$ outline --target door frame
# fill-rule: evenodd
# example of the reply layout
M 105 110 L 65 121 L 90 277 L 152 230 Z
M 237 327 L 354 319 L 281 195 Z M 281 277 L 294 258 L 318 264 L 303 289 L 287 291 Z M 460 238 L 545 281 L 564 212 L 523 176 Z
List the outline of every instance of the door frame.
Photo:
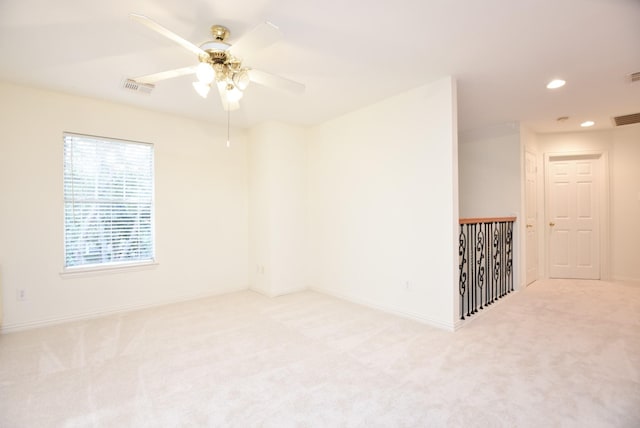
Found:
M 599 225 L 600 233 L 600 280 L 610 280 L 610 193 L 609 184 L 610 180 L 609 173 L 609 159 L 607 150 L 582 150 L 580 151 L 573 151 L 545 153 L 544 158 L 544 220 L 542 225 L 544 231 L 545 265 L 545 269 L 544 277 L 548 279 L 550 270 L 550 234 L 547 226 L 550 218 L 549 201 L 549 194 L 550 184 L 549 179 L 550 163 L 555 160 L 568 159 L 579 157 L 592 157 L 597 163 L 599 173 L 597 179 Z
M 525 256 L 523 260 L 524 264 L 524 280 L 523 282 L 525 287 L 533 283 L 541 278 L 540 256 L 539 258 L 541 242 L 539 238 L 540 212 L 538 200 L 539 183 L 538 182 L 538 174 L 539 156 L 537 152 L 527 147 L 524 148 L 523 169 L 524 174 L 523 178 L 524 184 L 523 194 L 524 192 L 523 219 L 524 230 L 523 232 L 524 250 Z M 534 176 L 536 181 L 534 190 L 535 212 L 534 236 L 536 241 L 536 250 L 534 256 L 536 263 L 536 272 L 535 279 L 531 282 L 527 284 L 529 267 L 528 260 L 529 255 L 528 240 L 529 239 L 526 227 L 528 223 L 527 200 L 527 185 L 526 160 L 527 154 L 532 155 L 535 161 L 535 167 Z

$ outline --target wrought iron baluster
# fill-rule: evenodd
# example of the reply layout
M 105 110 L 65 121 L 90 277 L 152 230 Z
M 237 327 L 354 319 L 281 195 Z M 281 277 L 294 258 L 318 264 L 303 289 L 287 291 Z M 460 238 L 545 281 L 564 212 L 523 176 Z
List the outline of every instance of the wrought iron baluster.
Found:
M 503 253 L 502 257 L 503 261 L 503 267 L 502 271 L 503 279 L 503 291 L 502 296 L 506 295 L 507 293 L 507 283 L 506 272 L 507 268 L 506 263 L 506 243 L 504 238 L 501 242 L 501 244 L 503 249 Z M 503 222 L 501 225 L 502 232 L 502 236 L 505 237 L 506 235 L 506 223 Z
M 514 291 L 513 284 L 513 222 L 509 222 L 507 225 L 507 235 L 506 239 L 507 251 L 507 273 L 509 284 L 509 291 Z
M 513 238 L 514 220 L 499 218 L 486 221 L 461 222 L 459 234 L 459 284 L 460 306 L 460 319 L 464 320 L 474 314 L 487 307 L 514 290 L 513 260 L 514 242 Z
M 507 227 L 506 223 L 503 223 L 502 227 L 503 229 L 503 236 L 506 238 L 502 240 L 503 250 L 503 264 L 504 286 L 504 291 L 503 296 L 507 294 L 508 292 L 508 281 L 507 272 L 508 268 L 507 263 L 507 258 L 508 258 L 506 241 Z
M 479 302 L 479 308 L 483 310 L 482 290 L 483 292 L 485 277 L 484 279 L 485 274 L 484 261 L 485 257 L 484 250 L 484 240 L 483 225 L 479 223 L 478 230 L 476 236 L 476 244 L 475 251 L 476 249 L 477 277 L 476 281 L 478 289 L 478 302 L 476 302 L 476 308 Z
M 502 265 L 500 262 L 501 253 L 500 250 L 500 224 L 495 222 L 493 232 L 493 279 L 495 282 L 495 291 L 494 298 L 499 300 L 500 296 L 500 270 L 502 269 Z
M 491 253 L 487 259 L 487 304 L 491 304 L 493 301 L 493 284 L 494 284 L 492 272 L 492 265 L 493 267 Z M 493 234 L 493 223 L 485 223 L 484 225 L 487 230 L 487 251 L 491 251 L 491 245 Z
M 465 265 L 467 264 L 466 251 L 466 241 L 465 228 L 469 225 L 463 224 L 460 225 L 459 246 L 459 289 L 461 304 L 461 320 L 464 320 L 464 300 L 466 292 L 467 286 L 467 273 L 465 270 Z
M 503 270 L 504 266 L 503 261 L 503 250 L 502 243 L 503 245 L 502 239 L 503 237 L 501 223 L 497 223 L 497 228 L 499 232 L 498 247 L 499 247 L 498 256 L 499 261 L 498 266 L 499 264 L 498 275 L 499 286 L 498 293 L 498 298 L 501 298 L 503 295 Z
M 472 284 L 471 307 L 470 305 L 471 313 L 472 314 L 476 313 L 477 309 L 477 255 L 475 251 L 476 243 L 476 234 L 477 224 L 473 224 L 471 230 L 472 244 L 471 248 L 473 249 L 472 256 L 473 261 L 472 266 L 474 283 Z
M 470 283 L 472 278 L 471 263 L 467 263 L 467 276 L 469 283 L 467 289 L 467 293 L 466 308 L 467 316 L 470 316 L 470 296 L 472 288 L 472 284 Z M 469 259 L 470 257 L 471 240 L 470 237 L 471 225 L 467 225 L 466 232 L 467 240 L 466 245 L 466 249 Z

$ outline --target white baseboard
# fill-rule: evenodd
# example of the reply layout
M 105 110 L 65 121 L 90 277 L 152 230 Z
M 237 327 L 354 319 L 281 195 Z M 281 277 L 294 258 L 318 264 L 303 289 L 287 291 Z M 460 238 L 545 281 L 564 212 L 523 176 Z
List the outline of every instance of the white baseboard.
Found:
M 613 278 L 613 281 L 628 282 L 633 282 L 640 283 L 640 278 L 636 278 L 622 277 L 617 276 Z
M 302 287 L 283 291 L 278 293 L 269 293 L 257 288 L 242 287 L 227 289 L 220 291 L 196 294 L 145 304 L 124 305 L 116 307 L 87 312 L 20 323 L 12 323 L 0 326 L 0 334 L 60 324 L 68 322 L 86 320 L 121 313 L 161 306 L 170 304 L 216 296 L 241 291 L 250 290 L 271 298 L 302 291 L 310 290 L 395 315 L 410 319 L 444 330 L 453 332 L 464 326 L 467 321 L 457 320 L 451 323 L 444 322 L 389 305 L 381 305 L 368 300 L 322 288 L 314 287 L 306 288 Z M 477 318 L 480 314 L 473 317 Z
M 319 293 L 328 295 L 347 301 L 378 310 L 405 318 L 411 319 L 440 329 L 453 332 L 458 328 L 457 323 L 448 323 L 438 320 L 430 318 L 395 307 L 391 305 L 382 305 L 357 297 L 333 291 L 333 290 L 315 287 L 311 287 L 308 289 Z
M 57 317 L 47 318 L 39 320 L 17 323 L 11 323 L 0 326 L 0 334 L 10 333 L 25 330 L 55 325 L 69 322 L 93 319 L 115 314 L 128 312 L 145 309 L 194 300 L 248 290 L 247 286 L 240 288 L 232 288 L 211 292 L 199 293 L 194 295 L 190 295 L 149 303 L 141 304 L 125 305 L 92 311 Z
M 267 297 L 272 298 L 290 294 L 310 290 L 306 287 L 300 287 L 288 289 L 276 293 L 272 293 L 262 289 L 255 287 L 251 287 L 250 290 Z

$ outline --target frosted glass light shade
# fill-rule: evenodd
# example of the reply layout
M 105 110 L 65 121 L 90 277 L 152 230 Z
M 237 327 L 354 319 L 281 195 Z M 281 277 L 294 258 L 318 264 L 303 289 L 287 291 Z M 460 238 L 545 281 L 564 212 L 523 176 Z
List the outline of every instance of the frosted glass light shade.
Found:
M 206 98 L 210 90 L 210 85 L 199 81 L 197 82 L 193 82 L 193 86 L 196 91 L 201 97 Z
M 244 91 L 248 86 L 250 82 L 250 78 L 249 74 L 246 69 L 238 72 L 233 75 L 232 80 L 235 85 L 239 90 Z
M 231 85 L 228 85 L 232 87 L 230 89 L 228 86 L 226 93 L 226 97 L 228 102 L 231 103 L 236 103 L 242 98 L 243 94 L 239 89 Z
M 213 68 L 209 63 L 202 62 L 198 64 L 196 71 L 196 76 L 200 82 L 206 84 L 210 84 L 214 80 L 215 76 L 215 72 Z

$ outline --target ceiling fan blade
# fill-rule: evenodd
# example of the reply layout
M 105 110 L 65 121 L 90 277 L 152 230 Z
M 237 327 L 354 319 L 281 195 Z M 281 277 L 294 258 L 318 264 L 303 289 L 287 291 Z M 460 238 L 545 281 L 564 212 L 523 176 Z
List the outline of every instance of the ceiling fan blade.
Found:
M 132 13 L 130 15 L 132 19 L 148 27 L 171 40 L 197 55 L 207 55 L 207 53 L 203 50 L 197 46 L 174 33 L 151 19 L 144 15 Z
M 171 70 L 156 73 L 133 78 L 131 79 L 139 83 L 147 83 L 152 84 L 159 81 L 182 76 L 185 75 L 193 74 L 197 71 L 195 66 L 190 66 L 192 67 L 187 67 Z
M 250 81 L 266 86 L 284 90 L 294 93 L 301 94 L 305 92 L 305 85 L 295 81 L 279 76 L 262 71 L 253 69 L 249 69 Z
M 251 56 L 251 54 L 279 41 L 283 37 L 277 26 L 269 22 L 264 22 L 256 27 L 248 33 L 244 35 L 237 41 L 233 44 L 230 50 L 233 55 L 241 59 L 244 59 Z
M 227 98 L 227 82 L 217 82 L 218 91 L 220 96 L 221 101 L 224 111 L 231 111 L 239 109 L 239 102 L 235 101 L 229 102 Z

